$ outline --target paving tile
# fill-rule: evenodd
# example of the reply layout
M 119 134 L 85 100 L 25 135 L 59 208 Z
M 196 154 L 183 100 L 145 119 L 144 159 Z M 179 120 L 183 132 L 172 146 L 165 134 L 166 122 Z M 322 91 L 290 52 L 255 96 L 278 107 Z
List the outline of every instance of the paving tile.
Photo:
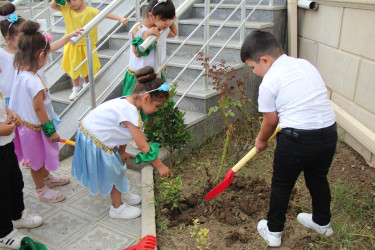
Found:
M 118 249 L 123 249 L 130 246 L 135 244 L 136 240 L 135 240 L 134 236 L 124 233 L 106 226 L 100 223 L 97 223 L 88 230 L 81 234 L 75 238 L 69 243 L 61 247 L 61 249 L 109 249 L 113 250 Z
M 29 230 L 27 229 L 20 229 L 21 232 L 31 237 L 31 238 L 44 244 L 49 248 L 58 248 L 65 244 L 72 239 L 76 237 L 76 235 L 85 231 L 90 225 L 94 224 L 94 221 L 81 216 L 79 216 L 69 211 L 62 209 L 57 209 L 57 211 L 49 216 L 44 218 L 44 223 L 40 227 Z
M 117 229 L 122 232 L 126 233 L 135 237 L 140 237 L 141 235 L 141 220 L 142 216 L 134 219 L 129 220 L 123 219 L 116 219 L 110 218 L 108 214 L 101 220 L 101 224 L 102 223 L 112 228 Z M 141 208 L 141 205 L 136 205 L 135 207 Z
M 38 215 L 44 218 L 52 213 L 57 211 L 59 208 L 59 207 L 52 203 L 43 202 L 39 202 L 35 196 L 34 195 L 24 194 L 24 199 L 25 209 L 27 209 L 30 214 Z
M 84 216 L 89 218 L 95 221 L 98 221 L 106 215 L 109 211 L 109 207 L 111 203 L 110 196 L 93 195 L 89 193 L 88 189 L 87 189 L 79 195 L 73 198 L 66 202 L 63 206 L 66 209 L 75 213 L 75 214 Z

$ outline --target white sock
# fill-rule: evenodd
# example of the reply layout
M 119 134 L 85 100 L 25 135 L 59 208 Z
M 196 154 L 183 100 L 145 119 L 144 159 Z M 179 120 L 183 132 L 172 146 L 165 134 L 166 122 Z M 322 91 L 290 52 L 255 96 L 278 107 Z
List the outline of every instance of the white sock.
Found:
M 79 86 L 73 86 L 72 91 L 80 91 L 81 87 Z

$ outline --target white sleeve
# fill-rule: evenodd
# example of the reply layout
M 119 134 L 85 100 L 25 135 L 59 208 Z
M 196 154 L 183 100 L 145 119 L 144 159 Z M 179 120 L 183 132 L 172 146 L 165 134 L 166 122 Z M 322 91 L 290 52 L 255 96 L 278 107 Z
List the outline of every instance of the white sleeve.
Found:
M 264 113 L 272 112 L 276 111 L 275 98 L 275 96 L 269 88 L 264 86 L 260 85 L 259 89 L 258 104 L 258 111 Z

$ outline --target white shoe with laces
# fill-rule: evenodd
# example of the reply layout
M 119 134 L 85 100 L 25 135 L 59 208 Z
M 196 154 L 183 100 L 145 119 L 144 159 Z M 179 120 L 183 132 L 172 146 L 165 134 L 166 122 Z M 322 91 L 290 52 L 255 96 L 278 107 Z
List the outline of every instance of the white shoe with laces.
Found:
M 125 203 L 122 204 L 122 205 L 117 208 L 114 208 L 112 204 L 110 207 L 109 216 L 112 218 L 131 219 L 133 219 L 139 217 L 141 214 L 141 209 L 132 206 Z
M 13 229 L 9 234 L 2 238 L 0 238 L 0 248 L 19 249 L 20 247 L 22 238 L 27 237 L 16 230 L 18 229 Z
M 262 220 L 258 222 L 257 228 L 258 232 L 263 239 L 267 242 L 270 247 L 279 247 L 281 244 L 281 239 L 282 233 L 280 232 L 270 232 L 268 228 L 267 221 L 268 220 Z
M 297 219 L 300 224 L 307 228 L 312 229 L 318 233 L 319 234 L 328 237 L 332 235 L 333 234 L 333 230 L 330 223 L 328 225 L 322 226 L 319 225 L 312 221 L 312 214 L 304 213 L 300 213 L 299 215 L 298 213 Z
M 136 205 L 141 203 L 142 199 L 140 196 L 129 192 L 128 192 L 124 194 L 123 197 L 125 201 L 128 205 Z
M 29 214 L 27 210 L 24 210 L 20 219 L 12 221 L 14 229 L 15 228 L 34 228 L 39 226 L 43 223 L 43 219 L 39 216 Z

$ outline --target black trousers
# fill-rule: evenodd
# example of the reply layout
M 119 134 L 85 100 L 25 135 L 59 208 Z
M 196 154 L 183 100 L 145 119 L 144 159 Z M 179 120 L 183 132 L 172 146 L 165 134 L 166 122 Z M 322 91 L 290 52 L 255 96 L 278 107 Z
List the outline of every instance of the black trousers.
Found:
M 0 147 L 0 168 L 1 172 L 0 177 L 0 195 L 1 199 L 0 206 L 0 238 L 5 236 L 11 232 L 13 228 L 12 220 L 16 220 L 21 218 L 23 209 L 24 211 L 23 192 L 24 183 L 23 180 L 22 173 L 19 167 L 17 158 L 14 152 L 14 146 L 13 142 L 8 144 Z
M 291 192 L 299 175 L 303 171 L 306 184 L 312 198 L 312 207 L 313 221 L 319 225 L 327 225 L 330 221 L 331 216 L 330 207 L 331 197 L 329 184 L 327 179 L 327 175 L 336 149 L 337 139 L 337 133 L 336 124 L 326 128 L 315 130 L 299 130 L 290 128 L 284 129 L 277 136 L 277 146 L 274 155 L 273 175 L 272 179 L 270 205 L 269 211 L 267 217 L 269 230 L 272 232 L 282 232 L 286 218 L 286 214 Z

